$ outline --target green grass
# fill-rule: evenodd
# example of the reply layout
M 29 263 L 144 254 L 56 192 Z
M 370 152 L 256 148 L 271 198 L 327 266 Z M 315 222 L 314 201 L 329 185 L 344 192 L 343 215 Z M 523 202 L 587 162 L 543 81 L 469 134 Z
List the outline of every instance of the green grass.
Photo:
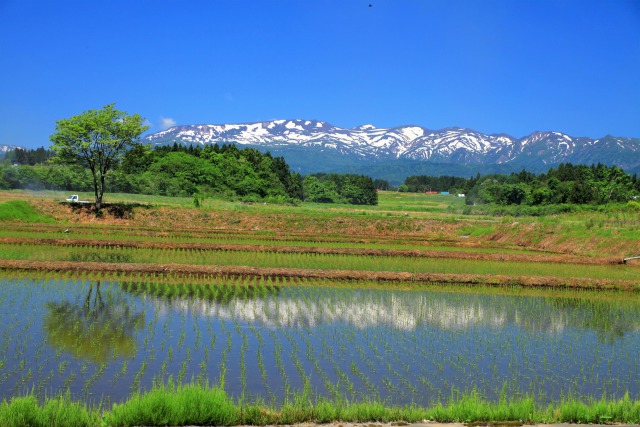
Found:
M 391 212 L 402 216 L 405 212 L 421 213 L 447 213 L 457 210 L 461 210 L 464 205 L 464 199 L 453 196 L 406 193 L 379 191 L 378 196 L 378 206 L 372 206 L 341 204 L 331 204 L 306 202 L 296 206 L 258 203 L 254 205 L 225 199 L 221 196 L 206 197 L 202 202 L 201 209 L 250 210 L 258 206 L 261 212 L 344 213 L 360 214 L 364 212 L 370 214 L 379 214 Z M 166 196 L 120 193 L 104 193 L 103 203 L 138 203 L 158 206 L 181 207 L 194 208 L 193 197 L 172 197 Z M 16 196 L 23 195 L 29 197 L 53 200 L 63 202 L 71 194 L 78 194 L 81 200 L 94 200 L 94 195 L 90 192 L 32 191 L 24 190 L 17 190 L 10 192 Z
M 33 223 L 40 222 L 48 223 L 54 221 L 50 218 L 44 217 L 36 212 L 28 201 L 14 200 L 0 203 L 0 221 L 7 221 L 16 220 Z
M 241 411 L 227 395 L 224 391 L 218 388 L 211 388 L 193 384 L 176 387 L 168 386 L 158 387 L 147 393 L 136 393 L 126 403 L 115 405 L 105 417 L 106 424 L 114 426 L 164 426 L 168 425 L 175 426 L 202 425 L 221 426 L 238 424 L 241 419 Z
M 0 404 L 0 425 L 7 427 L 67 427 L 100 426 L 101 420 L 100 411 L 96 409 L 90 409 L 82 403 L 74 402 L 67 396 L 61 396 L 47 399 L 41 404 L 33 394 L 22 397 L 13 398 L 10 402 L 4 401 Z
M 586 402 L 570 398 L 547 406 L 538 405 L 532 397 L 512 399 L 502 396 L 499 402 L 488 402 L 474 391 L 445 405 L 437 404 L 428 408 L 416 406 L 392 407 L 376 401 L 350 402 L 342 398 L 333 400 L 319 399 L 314 401 L 305 393 L 298 394 L 278 408 L 259 403 L 234 402 L 222 389 L 196 384 L 188 384 L 183 386 L 161 385 L 146 393 L 136 393 L 128 400 L 111 408 L 88 407 L 83 404 L 71 401 L 68 396 L 47 399 L 41 405 L 33 395 L 18 397 L 0 404 L 0 425 L 11 427 L 30 426 L 158 426 L 173 425 L 177 426 L 194 425 L 253 425 L 342 422 L 388 422 L 395 421 L 418 422 L 426 419 L 441 422 L 493 422 L 516 421 L 526 423 L 636 423 L 640 421 L 640 401 L 632 400 L 628 395 L 618 400 L 599 399 Z
M 492 235 L 495 231 L 495 228 L 492 226 L 472 226 L 468 225 L 463 227 L 459 230 L 459 234 L 468 236 L 473 237 L 480 237 Z

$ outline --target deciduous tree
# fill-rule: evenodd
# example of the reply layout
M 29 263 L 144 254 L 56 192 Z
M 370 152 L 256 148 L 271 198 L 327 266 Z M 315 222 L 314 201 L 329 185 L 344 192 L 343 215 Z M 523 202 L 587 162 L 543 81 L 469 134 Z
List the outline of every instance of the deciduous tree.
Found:
M 67 163 L 75 163 L 83 165 L 92 171 L 96 210 L 100 210 L 105 189 L 105 176 L 119 161 L 125 153 L 127 149 L 132 148 L 139 144 L 139 136 L 149 128 L 143 125 L 143 118 L 137 114 L 131 115 L 115 109 L 115 104 L 108 104 L 100 110 L 89 110 L 70 118 L 57 121 L 55 133 L 50 137 L 52 144 L 51 149 L 57 153 L 57 160 Z

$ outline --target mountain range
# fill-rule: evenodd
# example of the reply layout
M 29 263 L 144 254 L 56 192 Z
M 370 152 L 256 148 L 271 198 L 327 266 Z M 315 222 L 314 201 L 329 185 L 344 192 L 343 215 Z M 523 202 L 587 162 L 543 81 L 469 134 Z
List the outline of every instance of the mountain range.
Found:
M 154 145 L 179 144 L 201 146 L 208 144 L 235 144 L 270 152 L 274 155 L 283 156 L 292 168 L 303 173 L 320 172 L 352 172 L 369 174 L 377 170 L 376 178 L 405 179 L 399 175 L 428 174 L 442 174 L 468 176 L 477 173 L 518 171 L 524 169 L 539 173 L 561 163 L 585 164 L 600 163 L 618 166 L 628 172 L 640 172 L 640 139 L 607 135 L 601 138 L 575 137 L 556 131 L 541 132 L 537 131 L 520 139 L 506 134 L 486 134 L 470 129 L 456 127 L 434 130 L 415 125 L 381 128 L 368 124 L 352 128 L 343 128 L 318 120 L 273 120 L 271 121 L 237 124 L 175 126 L 163 131 L 146 136 L 142 141 Z

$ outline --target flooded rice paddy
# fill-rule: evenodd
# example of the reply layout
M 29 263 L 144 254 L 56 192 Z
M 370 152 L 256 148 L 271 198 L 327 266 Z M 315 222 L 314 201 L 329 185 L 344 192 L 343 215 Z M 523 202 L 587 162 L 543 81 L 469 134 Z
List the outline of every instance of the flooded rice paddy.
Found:
M 533 396 L 540 402 L 556 401 L 564 396 L 616 398 L 628 392 L 632 398 L 640 397 L 640 300 L 633 294 L 606 295 L 591 293 L 545 296 L 447 289 L 398 290 L 341 288 L 311 281 L 289 286 L 259 280 L 230 279 L 228 285 L 176 285 L 107 281 L 0 279 L 0 399 L 33 392 L 42 397 L 68 391 L 73 398 L 91 403 L 124 401 L 133 391 L 150 389 L 155 382 L 199 382 L 222 386 L 234 398 L 278 404 L 296 393 L 354 400 L 381 400 L 391 404 L 427 404 L 443 402 L 474 390 L 492 401 L 501 397 Z

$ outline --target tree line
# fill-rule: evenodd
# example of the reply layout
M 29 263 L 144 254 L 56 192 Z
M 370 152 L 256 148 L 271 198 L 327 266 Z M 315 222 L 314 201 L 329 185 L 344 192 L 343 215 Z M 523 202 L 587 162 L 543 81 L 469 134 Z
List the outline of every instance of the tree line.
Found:
M 616 166 L 607 166 L 599 163 L 591 166 L 566 163 L 537 175 L 523 170 L 519 173 L 479 175 L 471 178 L 415 176 L 408 177 L 400 190 L 415 192 L 434 191 L 466 194 L 466 204 L 529 205 L 574 204 L 605 204 L 611 202 L 624 202 L 637 198 L 640 193 L 640 181 L 636 174 L 630 175 Z
M 111 192 L 174 196 L 196 196 L 220 195 L 245 201 L 265 201 L 288 203 L 304 200 L 325 203 L 377 204 L 377 193 L 372 179 L 366 176 L 349 174 L 323 174 L 303 176 L 291 170 L 283 157 L 274 157 L 268 152 L 264 153 L 252 148 L 239 149 L 235 144 L 222 145 L 188 146 L 175 144 L 153 148 L 145 145 L 137 145 L 124 153 L 121 159 L 105 177 L 105 190 Z M 54 151 L 38 148 L 37 150 L 21 149 L 8 152 L 0 169 L 0 189 L 43 189 L 73 191 L 92 191 L 94 187 L 92 172 L 82 162 L 69 162 L 59 158 Z
M 153 148 L 141 144 L 126 152 L 121 161 L 105 179 L 105 187 L 110 192 L 174 196 L 221 195 L 246 201 L 267 201 L 288 203 L 302 200 L 321 203 L 346 203 L 366 205 L 377 205 L 378 197 L 376 189 L 415 192 L 435 191 L 466 194 L 466 204 L 527 205 L 578 204 L 605 204 L 611 202 L 625 202 L 640 196 L 640 181 L 636 174 L 630 175 L 616 166 L 563 164 L 537 175 L 523 170 L 519 173 L 479 175 L 469 178 L 446 176 L 410 176 L 396 189 L 383 180 L 373 180 L 368 176 L 349 174 L 312 174 L 304 176 L 292 171 L 284 159 L 250 148 L 239 149 L 235 144 L 224 145 L 188 146 L 175 144 Z M 0 189 L 43 189 L 73 191 L 93 191 L 92 174 L 83 164 L 60 162 L 55 152 L 42 147 L 37 149 L 18 149 L 8 152 L 0 168 Z
M 15 150 L 8 151 L 4 157 L 7 162 L 18 165 L 33 165 L 45 163 L 46 161 L 55 157 L 55 152 L 51 150 L 48 150 L 42 147 L 33 150 L 31 149 L 16 148 Z

